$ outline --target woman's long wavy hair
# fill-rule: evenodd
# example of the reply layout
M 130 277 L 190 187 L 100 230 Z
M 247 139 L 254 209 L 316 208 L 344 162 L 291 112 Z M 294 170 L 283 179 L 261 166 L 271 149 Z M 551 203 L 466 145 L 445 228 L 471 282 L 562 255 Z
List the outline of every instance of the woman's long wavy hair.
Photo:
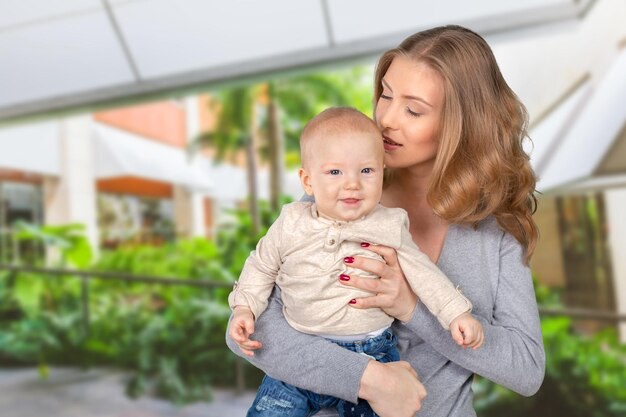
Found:
M 530 260 L 538 239 L 538 230 L 532 216 L 536 208 L 535 188 L 536 178 L 523 147 L 523 141 L 527 139 L 528 116 L 525 107 L 504 80 L 490 47 L 482 37 L 470 30 L 459 26 L 444 26 L 416 33 L 403 41 L 399 46 L 384 53 L 378 63 L 375 76 L 374 105 L 383 91 L 381 81 L 394 58 L 399 55 L 427 65 L 439 73 L 444 81 L 444 104 L 439 132 L 439 145 L 427 197 L 429 203 L 437 215 L 450 222 L 475 225 L 492 214 L 502 229 L 513 235 L 524 247 L 526 264 Z

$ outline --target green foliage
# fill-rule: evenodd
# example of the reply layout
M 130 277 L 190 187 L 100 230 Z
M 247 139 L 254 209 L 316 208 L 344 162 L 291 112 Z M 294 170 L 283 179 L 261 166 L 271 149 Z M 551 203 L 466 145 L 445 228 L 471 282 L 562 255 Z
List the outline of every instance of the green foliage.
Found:
M 306 74 L 273 80 L 270 84 L 271 97 L 281 106 L 281 125 L 285 135 L 286 165 L 292 168 L 300 165 L 299 150 L 299 139 L 301 131 L 309 120 L 324 109 L 334 106 L 352 106 L 370 116 L 372 115 L 372 94 L 371 81 L 373 77 L 373 68 L 370 64 L 329 71 Z
M 262 202 L 261 207 L 262 228 L 258 236 L 251 233 L 251 220 L 247 210 L 232 210 L 232 222 L 221 228 L 216 243 L 200 239 L 183 240 L 161 246 L 131 246 L 104 253 L 92 267 L 96 270 L 225 282 L 224 288 L 210 289 L 94 279 L 89 281 L 89 323 L 85 322 L 81 300 L 81 280 L 76 277 L 55 277 L 29 273 L 0 272 L 0 365 L 37 365 L 43 378 L 48 374 L 48 365 L 113 366 L 134 372 L 126 390 L 133 397 L 150 391 L 177 402 L 210 398 L 209 386 L 235 384 L 235 357 L 225 346 L 224 337 L 229 311 L 226 300 L 230 285 L 239 275 L 246 258 L 278 214 Z M 618 342 L 613 329 L 607 329 L 587 338 L 575 333 L 570 318 L 543 318 L 542 324 L 547 360 L 545 381 L 539 393 L 529 399 L 478 377 L 474 385 L 476 408 L 480 416 L 547 416 L 560 415 L 604 417 L 625 415 L 626 411 L 626 347 Z M 70 262 L 73 242 L 82 242 L 75 228 L 62 228 L 52 231 L 24 227 L 24 238 L 39 239 L 62 250 L 63 258 Z M 539 304 L 552 307 L 560 305 L 559 293 L 542 286 L 536 286 Z M 261 373 L 245 364 L 251 388 L 258 383 Z
M 74 267 L 81 268 L 85 268 L 91 264 L 93 257 L 93 253 L 88 240 L 84 234 L 85 226 L 81 224 L 74 224 L 55 226 L 38 226 L 22 221 L 17 221 L 14 225 L 18 239 L 24 241 L 28 240 L 41 242 L 45 247 L 57 249 L 60 253 L 61 257 L 59 262 L 62 266 L 68 264 Z
M 259 239 L 266 234 L 267 230 L 280 213 L 279 211 L 272 211 L 269 205 L 266 201 L 261 201 L 260 206 L 261 228 L 257 235 L 251 234 L 251 228 L 252 220 L 248 211 L 244 209 L 235 209 L 228 211 L 232 218 L 228 225 L 221 227 L 217 237 L 217 242 L 219 246 L 221 255 L 220 258 L 233 276 L 238 277 L 243 267 L 244 262 L 252 250 L 254 250 Z M 290 197 L 286 196 L 282 196 L 280 202 L 280 206 L 288 203 L 292 201 Z
M 617 340 L 615 329 L 610 327 L 591 336 L 577 335 L 572 328 L 572 320 L 565 317 L 542 318 L 542 329 L 546 354 L 546 374 L 540 391 L 533 397 L 525 398 L 482 378 L 477 378 L 473 387 L 476 394 L 475 405 L 479 415 L 485 417 L 507 415 L 511 417 L 526 416 L 549 417 L 559 415 L 578 417 L 614 417 L 626 415 L 626 347 Z M 537 286 L 536 292 L 541 305 L 554 305 L 559 298 L 545 287 Z
M 224 287 L 215 289 L 130 282 L 95 278 L 88 281 L 89 301 L 89 323 L 85 321 L 81 299 L 81 279 L 76 277 L 55 277 L 28 273 L 0 272 L 0 365 L 37 365 L 43 378 L 47 375 L 49 364 L 81 366 L 107 365 L 134 371 L 126 391 L 134 397 L 150 391 L 178 403 L 210 398 L 210 385 L 235 385 L 235 357 L 226 347 L 224 338 L 230 310 L 227 305 L 227 296 L 232 282 L 239 276 L 245 260 L 261 235 L 252 236 L 250 215 L 244 210 L 234 210 L 232 225 L 223 229 L 219 236 L 219 245 L 204 239 L 183 240 L 161 246 L 130 246 L 102 252 L 100 259 L 90 268 L 98 271 L 117 272 L 173 278 L 219 281 L 224 282 Z M 39 239 L 62 250 L 63 258 L 69 261 L 73 244 L 83 245 L 74 227 L 58 228 L 57 233 L 24 226 L 24 238 Z M 263 201 L 261 211 L 263 234 L 278 215 Z M 251 386 L 257 386 L 262 374 L 246 364 L 246 370 Z

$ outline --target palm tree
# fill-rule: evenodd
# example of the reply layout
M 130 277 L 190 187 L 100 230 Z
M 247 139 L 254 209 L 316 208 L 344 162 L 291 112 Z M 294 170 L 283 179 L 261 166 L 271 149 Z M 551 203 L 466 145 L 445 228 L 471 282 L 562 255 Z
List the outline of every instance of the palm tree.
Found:
M 260 218 L 258 202 L 257 173 L 257 166 L 255 146 L 255 138 L 258 124 L 256 112 L 256 98 L 258 94 L 258 86 L 238 86 L 222 91 L 215 96 L 220 107 L 217 125 L 214 131 L 202 133 L 194 140 L 193 148 L 212 146 L 216 151 L 215 159 L 219 161 L 223 161 L 228 158 L 235 158 L 243 149 L 245 152 L 247 185 L 249 197 L 249 206 L 252 222 L 252 233 L 256 236 L 260 229 Z
M 268 161 L 270 172 L 270 204 L 273 211 L 278 209 L 282 193 L 285 159 L 285 149 L 295 152 L 299 151 L 299 135 L 306 122 L 326 107 L 342 105 L 351 105 L 366 113 L 371 111 L 371 71 L 365 67 L 354 67 L 347 70 L 309 74 L 288 78 L 274 79 L 262 84 L 235 87 L 218 93 L 216 97 L 221 106 L 216 129 L 212 132 L 202 134 L 196 140 L 194 147 L 210 145 L 216 148 L 216 159 L 221 160 L 245 150 L 248 189 L 250 197 L 249 201 L 254 233 L 258 233 L 260 226 L 260 218 L 258 206 L 258 194 L 256 177 L 257 169 L 255 145 L 255 136 L 259 130 L 263 133 L 265 144 L 260 150 L 260 156 Z M 257 114 L 261 103 L 265 106 L 264 113 Z
M 371 89 L 370 85 L 372 77 L 361 67 L 357 67 L 347 70 L 308 74 L 299 76 L 268 81 L 263 89 L 266 94 L 265 136 L 266 146 L 262 154 L 267 158 L 270 168 L 270 203 L 273 210 L 278 208 L 281 195 L 285 161 L 284 154 L 286 148 L 295 150 L 299 149 L 299 135 L 306 122 L 326 107 L 352 105 L 367 113 L 371 107 Z

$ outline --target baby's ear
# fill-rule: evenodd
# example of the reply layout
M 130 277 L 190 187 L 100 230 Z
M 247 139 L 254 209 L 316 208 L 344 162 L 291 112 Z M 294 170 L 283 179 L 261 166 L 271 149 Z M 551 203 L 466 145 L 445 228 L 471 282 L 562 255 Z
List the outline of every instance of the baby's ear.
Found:
M 301 166 L 298 173 L 301 184 L 304 190 L 307 195 L 312 196 L 313 194 L 313 190 L 310 181 L 310 177 L 306 170 L 302 167 Z

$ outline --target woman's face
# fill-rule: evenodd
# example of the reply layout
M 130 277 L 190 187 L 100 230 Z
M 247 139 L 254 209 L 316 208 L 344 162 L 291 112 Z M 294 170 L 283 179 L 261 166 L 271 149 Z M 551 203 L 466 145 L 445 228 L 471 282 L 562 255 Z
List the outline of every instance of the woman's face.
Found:
M 439 74 L 426 65 L 402 56 L 396 56 L 382 79 L 382 93 L 376 105 L 376 121 L 383 135 L 385 152 L 385 165 L 390 168 L 399 168 L 424 167 L 431 170 L 434 162 L 438 147 L 437 137 L 442 111 L 444 97 L 443 80 Z

